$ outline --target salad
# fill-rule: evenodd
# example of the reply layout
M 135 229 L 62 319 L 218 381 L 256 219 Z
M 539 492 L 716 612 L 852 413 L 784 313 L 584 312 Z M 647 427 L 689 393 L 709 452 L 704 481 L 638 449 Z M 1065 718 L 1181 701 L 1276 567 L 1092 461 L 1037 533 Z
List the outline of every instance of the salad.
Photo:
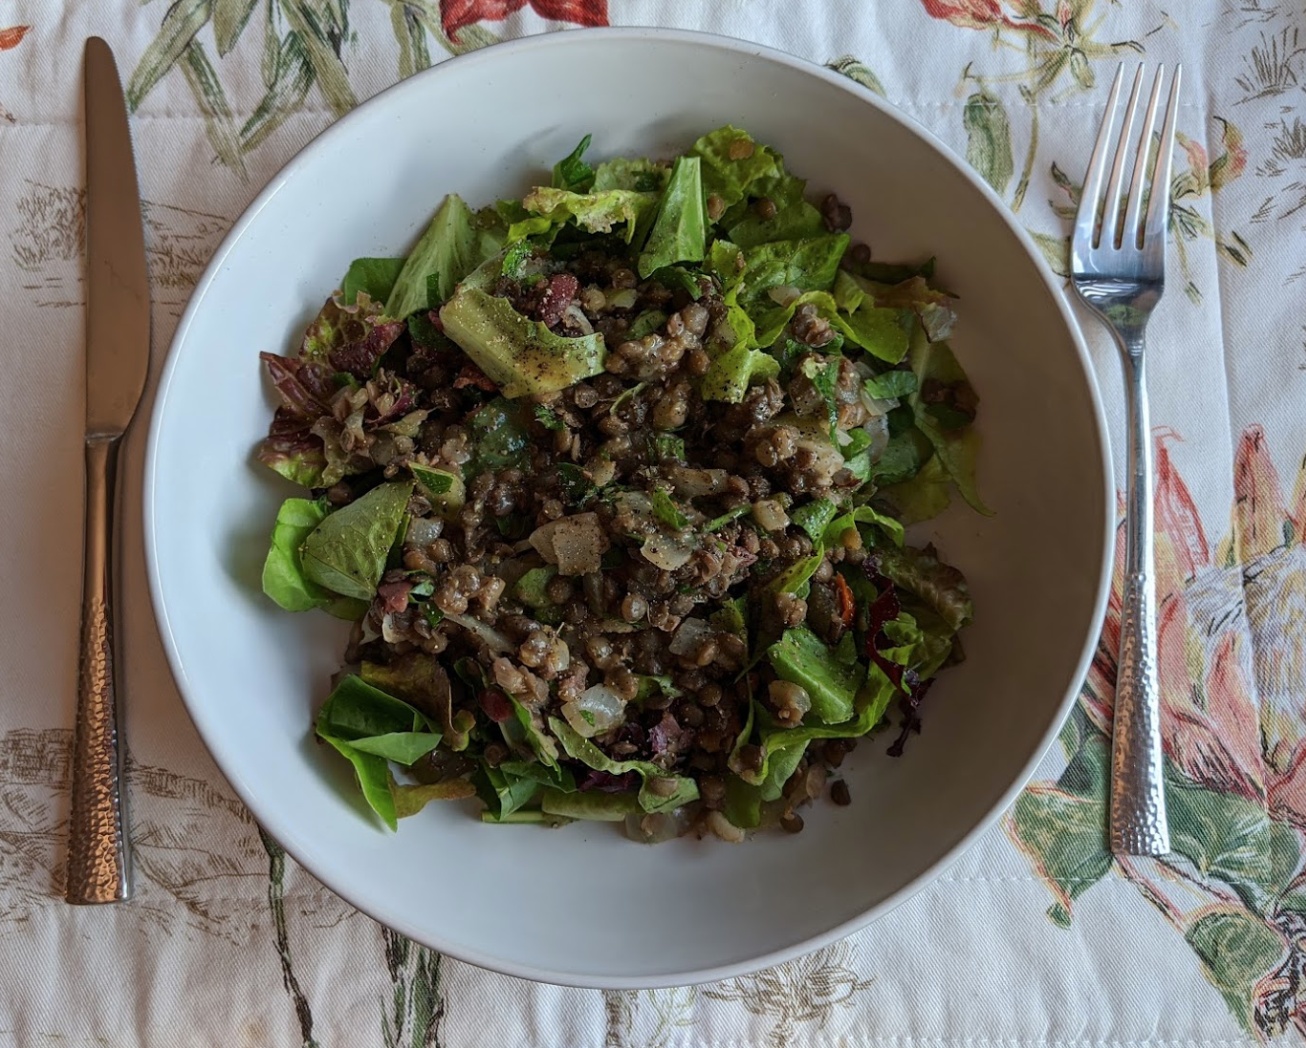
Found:
M 837 769 L 859 740 L 884 728 L 895 756 L 920 724 L 921 703 L 937 673 L 963 658 L 958 634 L 973 616 L 965 579 L 932 548 L 907 545 L 903 526 L 941 512 L 954 492 L 983 513 L 974 478 L 976 394 L 948 345 L 955 299 L 932 283 L 933 263 L 886 265 L 850 239 L 851 211 L 834 196 L 812 197 L 776 151 L 730 125 L 707 134 L 677 158 L 588 160 L 589 136 L 553 168 L 551 184 L 477 210 L 450 194 L 407 258 L 357 258 L 291 355 L 261 354 L 280 402 L 257 458 L 307 491 L 280 506 L 262 576 L 265 594 L 287 611 L 323 610 L 353 623 L 342 670 L 315 721 L 315 734 L 352 764 L 365 799 L 388 827 L 433 800 L 479 797 L 486 822 L 559 824 L 574 819 L 620 821 L 631 838 L 653 842 L 693 831 L 735 841 L 757 827 L 803 828 L 799 808 L 827 792 L 837 805 L 851 800 Z

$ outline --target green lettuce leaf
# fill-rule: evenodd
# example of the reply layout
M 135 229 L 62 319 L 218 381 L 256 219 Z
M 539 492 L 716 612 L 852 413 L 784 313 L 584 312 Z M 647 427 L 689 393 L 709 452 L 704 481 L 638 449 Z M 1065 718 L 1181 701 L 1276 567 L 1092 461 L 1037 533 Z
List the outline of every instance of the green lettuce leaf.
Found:
M 869 505 L 863 505 L 830 521 L 822 537 L 826 546 L 832 546 L 838 543 L 845 532 L 860 523 L 876 527 L 888 535 L 896 546 L 901 546 L 904 541 L 904 526 L 900 521 L 877 510 Z M 883 544 L 875 541 L 874 545 L 880 546 Z
M 853 278 L 875 306 L 882 308 L 907 309 L 916 315 L 929 340 L 937 341 L 948 338 L 956 321 L 953 295 L 931 286 L 925 277 L 916 275 L 892 284 L 867 280 L 854 274 Z
M 908 310 L 862 306 L 852 313 L 840 308 L 835 297 L 824 291 L 809 291 L 797 297 L 786 306 L 765 307 L 765 302 L 760 302 L 757 316 L 758 342 L 762 345 L 773 345 L 801 305 L 815 305 L 818 313 L 830 323 L 843 338 L 888 363 L 897 364 L 906 356 L 910 343 L 910 336 L 916 325 L 915 315 Z
M 750 829 L 756 828 L 761 822 L 762 804 L 777 800 L 782 796 L 784 786 L 793 774 L 805 753 L 810 740 L 800 740 L 793 745 L 777 748 L 767 760 L 765 777 L 757 784 L 750 783 L 736 775 L 728 777 L 724 812 L 731 823 L 741 828 Z
M 772 302 L 767 292 L 776 287 L 790 287 L 805 291 L 829 291 L 839 270 L 839 263 L 849 243 L 848 234 L 838 233 L 800 239 L 764 243 L 743 249 L 745 261 L 745 287 L 740 303 L 751 311 L 756 308 L 770 308 Z
M 596 175 L 595 170 L 582 159 L 591 144 L 592 136 L 587 133 L 571 153 L 553 166 L 552 173 L 552 187 L 579 193 L 587 193 L 594 187 Z
M 594 792 L 565 793 L 554 789 L 546 788 L 541 793 L 541 810 L 548 815 L 569 819 L 617 822 L 629 815 L 641 813 L 641 807 L 636 797 L 630 794 Z
M 838 513 L 838 508 L 834 502 L 825 498 L 818 498 L 803 504 L 789 513 L 792 523 L 803 529 L 814 542 L 822 541 L 827 527 Z
M 871 466 L 869 479 L 874 480 L 881 487 L 900 484 L 915 476 L 926 462 L 933 457 L 933 447 L 925 436 L 913 425 L 898 433 L 891 435 L 886 445 Z
M 884 263 L 875 261 L 859 262 L 851 258 L 847 261 L 846 266 L 850 274 L 871 282 L 880 284 L 895 285 L 915 277 L 921 277 L 928 280 L 934 276 L 936 259 L 931 257 L 920 263 L 914 264 Z
M 633 339 L 640 339 L 647 335 L 657 331 L 664 325 L 667 319 L 667 314 L 661 310 L 652 309 L 643 311 L 635 317 L 628 330 L 628 338 Z
M 385 568 L 390 551 L 402 532 L 413 482 L 409 480 L 384 483 L 326 517 L 304 540 L 301 553 L 303 573 L 308 580 L 335 593 L 365 601 L 371 601 Z
M 644 193 L 659 193 L 665 188 L 670 176 L 670 169 L 667 165 L 647 159 L 615 158 L 598 165 L 595 172 L 595 181 L 590 191 L 597 193 L 613 190 L 626 190 Z
M 779 725 L 764 709 L 756 708 L 754 717 L 757 730 L 757 741 L 764 757 L 760 769 L 746 768 L 739 759 L 738 750 L 731 754 L 729 768 L 746 783 L 760 785 L 779 777 L 772 774 L 771 768 L 778 755 L 798 749 L 800 754 L 812 740 L 834 738 L 849 739 L 864 736 L 880 723 L 892 701 L 901 693 L 883 671 L 872 662 L 854 700 L 855 715 L 843 723 L 828 725 L 804 723 L 792 728 Z M 791 768 L 797 764 L 790 754 Z
M 910 612 L 902 611 L 895 619 L 885 623 L 882 629 L 889 642 L 889 646 L 877 649 L 880 656 L 911 670 L 923 681 L 935 675 L 951 653 L 954 633 L 942 620 L 936 620 L 931 628 L 924 628 Z
M 762 350 L 749 346 L 747 342 L 739 342 L 729 349 L 713 358 L 702 382 L 701 395 L 704 400 L 713 400 L 735 403 L 741 402 L 749 386 L 754 383 L 776 377 L 779 373 L 779 364 L 774 358 Z
M 755 326 L 748 314 L 739 304 L 738 297 L 742 285 L 737 281 L 729 285 L 723 299 L 727 311 L 724 324 L 718 324 L 708 344 L 711 361 L 701 383 L 700 394 L 704 399 L 736 403 L 742 400 L 750 384 L 776 377 L 780 371 L 779 361 L 758 346 Z M 730 245 L 720 249 L 721 241 L 713 246 L 712 265 L 720 264 L 728 269 L 733 265 L 728 259 L 731 251 L 739 252 Z
M 697 783 L 691 778 L 671 776 L 663 769 L 651 762 L 635 760 L 620 761 L 610 758 L 589 740 L 582 737 L 565 720 L 551 716 L 548 721 L 550 729 L 568 755 L 593 769 L 619 775 L 634 771 L 641 779 L 642 784 L 637 796 L 638 808 L 649 813 L 671 811 L 699 798 Z M 650 789 L 649 780 L 655 778 L 675 778 L 675 791 L 668 796 L 661 796 Z
M 743 278 L 746 262 L 742 249 L 728 240 L 718 238 L 712 241 L 709 247 L 706 262 L 706 269 L 715 275 L 721 283 L 723 295 L 729 294 L 733 290 L 737 289 Z
M 560 391 L 584 379 L 603 372 L 605 355 L 603 336 L 599 333 L 573 338 L 556 335 L 543 324 L 529 319 L 513 308 L 510 302 L 479 289 L 464 286 L 439 311 L 446 332 L 502 390 L 504 397 L 515 398 L 533 394 Z
M 449 194 L 403 265 L 386 302 L 387 315 L 403 318 L 413 313 L 433 308 L 453 294 L 455 286 L 477 267 L 500 251 L 503 245 L 503 233 L 496 216 L 492 225 L 488 212 L 474 213 L 457 194 Z
M 852 717 L 854 701 L 864 671 L 855 660 L 850 664 L 840 662 L 828 646 L 807 628 L 802 626 L 787 629 L 778 641 L 767 649 L 767 659 L 780 678 L 798 684 L 808 691 L 811 698 L 811 714 L 826 724 L 839 723 Z
M 474 777 L 477 792 L 494 822 L 501 822 L 535 800 L 540 790 L 540 783 L 534 779 L 505 770 L 502 766 L 496 768 L 483 764 Z
M 705 194 L 717 196 L 727 207 L 742 201 L 760 181 L 783 175 L 782 159 L 770 148 L 757 142 L 746 132 L 731 126 L 725 126 L 698 139 L 688 153 L 702 160 L 702 181 Z
M 654 516 L 664 525 L 678 531 L 688 527 L 690 523 L 689 519 L 680 508 L 672 499 L 668 492 L 661 488 L 657 488 L 650 492 L 650 499 Z
M 405 264 L 405 259 L 398 258 L 364 257 L 356 259 L 350 264 L 341 286 L 341 298 L 345 304 L 355 304 L 360 290 L 376 301 L 383 302 L 388 298 L 399 275 Z
M 390 790 L 390 773 L 386 762 L 383 758 L 362 752 L 349 744 L 319 730 L 319 736 L 352 764 L 362 793 L 369 806 L 391 830 L 397 829 L 397 816 L 393 796 Z
M 305 611 L 320 607 L 331 599 L 332 595 L 305 576 L 301 560 L 301 549 L 306 538 L 328 515 L 329 511 L 321 502 L 300 498 L 289 498 L 279 508 L 262 574 L 262 591 L 283 609 L 295 612 Z
M 519 755 L 536 760 L 546 767 L 552 769 L 558 767 L 558 745 L 543 729 L 543 722 L 513 695 L 506 695 L 513 715 L 499 724 L 505 742 Z
M 637 233 L 645 231 L 658 203 L 658 194 L 616 189 L 586 194 L 548 187 L 534 189 L 521 203 L 533 218 L 512 224 L 508 232 L 508 242 L 513 243 L 525 237 L 545 232 L 552 226 L 560 226 L 570 221 L 585 231 L 595 233 L 611 233 L 616 226 L 624 226 L 626 243 L 634 243 Z
M 433 716 L 447 749 L 460 752 L 466 748 L 475 720 L 470 711 L 453 711 L 451 686 L 447 673 L 434 656 L 418 651 L 410 651 L 384 664 L 362 661 L 359 673 L 364 682 L 400 699 L 429 716 Z
M 675 161 L 669 183 L 661 198 L 656 215 L 638 260 L 639 275 L 646 279 L 657 270 L 681 262 L 699 262 L 705 258 L 707 225 L 699 157 L 681 156 Z
M 886 363 L 896 364 L 903 360 L 909 349 L 911 333 L 916 327 L 915 317 L 911 310 L 863 306 L 851 314 L 837 314 L 836 327 L 851 341 Z
M 673 291 L 684 289 L 694 300 L 700 299 L 704 293 L 700 274 L 693 269 L 678 265 L 671 265 L 655 270 L 651 275 L 652 280 Z
M 902 481 L 881 488 L 880 493 L 889 499 L 898 511 L 898 518 L 906 525 L 930 519 L 943 512 L 950 503 L 951 478 L 937 455 L 931 455 L 913 475 Z
M 918 387 L 918 381 L 914 372 L 905 370 L 890 370 L 865 380 L 864 387 L 869 395 L 875 399 L 888 400 L 904 397 L 916 391 Z
M 372 808 L 391 829 L 395 829 L 397 816 L 387 761 L 409 764 L 432 750 L 439 744 L 441 737 L 427 718 L 413 707 L 350 674 L 341 680 L 319 712 L 315 722 L 315 733 L 349 760 L 354 767 L 364 797 Z
M 819 237 L 827 233 L 820 211 L 801 197 L 792 203 L 776 211 L 772 218 L 766 219 L 755 213 L 751 213 L 728 229 L 728 238 L 734 243 L 746 249 L 766 242 L 799 240 Z
M 980 439 L 963 414 L 959 425 L 945 426 L 946 421 L 957 422 L 958 406 L 968 409 L 972 418 L 978 398 L 946 342 L 930 342 L 924 336 L 914 339 L 910 355 L 911 366 L 918 379 L 918 390 L 908 398 L 915 417 L 916 426 L 934 447 L 936 458 L 968 504 L 983 515 L 993 515 L 979 496 L 976 478 L 976 467 Z M 951 415 L 941 415 L 938 404 L 946 405 Z

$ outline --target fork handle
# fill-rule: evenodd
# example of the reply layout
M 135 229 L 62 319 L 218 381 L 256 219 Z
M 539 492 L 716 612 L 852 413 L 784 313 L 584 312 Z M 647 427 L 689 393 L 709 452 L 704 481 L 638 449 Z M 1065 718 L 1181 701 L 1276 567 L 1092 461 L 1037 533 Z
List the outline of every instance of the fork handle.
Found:
M 1156 596 L 1154 574 L 1153 489 L 1153 457 L 1140 332 L 1137 347 L 1126 347 L 1125 368 L 1128 384 L 1128 457 L 1125 574 L 1114 715 L 1110 807 L 1110 842 L 1113 853 L 1124 855 L 1161 855 L 1171 850 L 1164 796 L 1159 684 L 1156 657 Z

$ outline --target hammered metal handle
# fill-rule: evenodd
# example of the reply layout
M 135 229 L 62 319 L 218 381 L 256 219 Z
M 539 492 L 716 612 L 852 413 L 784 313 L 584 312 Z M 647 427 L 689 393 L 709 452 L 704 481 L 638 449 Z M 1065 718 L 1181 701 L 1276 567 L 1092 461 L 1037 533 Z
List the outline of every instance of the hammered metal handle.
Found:
M 72 805 L 65 900 L 75 905 L 122 901 L 129 897 L 128 854 L 120 770 L 113 634 L 113 543 L 115 487 L 119 443 L 117 439 L 89 440 L 86 447 L 86 506 L 83 591 L 77 716 L 72 775 Z
M 1140 331 L 1136 345 L 1127 345 L 1126 370 L 1129 381 L 1126 520 L 1126 572 L 1122 610 L 1113 732 L 1110 809 L 1110 842 L 1113 853 L 1124 855 L 1161 855 L 1171 850 L 1164 794 L 1160 696 L 1156 657 L 1156 599 L 1153 569 L 1154 558 L 1152 450 Z

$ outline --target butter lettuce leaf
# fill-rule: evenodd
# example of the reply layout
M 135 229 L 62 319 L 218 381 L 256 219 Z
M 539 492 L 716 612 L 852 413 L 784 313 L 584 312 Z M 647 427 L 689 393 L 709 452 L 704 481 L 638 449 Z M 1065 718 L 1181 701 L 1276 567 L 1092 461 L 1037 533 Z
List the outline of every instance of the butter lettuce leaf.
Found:
M 386 562 L 406 520 L 407 505 L 413 484 L 411 480 L 384 483 L 326 517 L 304 540 L 301 558 L 304 576 L 315 584 L 340 595 L 366 601 L 371 601 L 386 566 Z
M 315 722 L 315 733 L 352 763 L 366 801 L 391 830 L 396 828 L 397 813 L 387 761 L 408 765 L 437 747 L 442 737 L 427 718 L 412 706 L 353 675 L 348 675 L 341 680 L 320 710 Z
M 306 538 L 329 515 L 326 507 L 319 501 L 300 498 L 289 498 L 279 508 L 262 574 L 262 586 L 264 593 L 285 610 L 299 612 L 320 607 L 330 599 L 331 594 L 305 576 L 301 560 L 301 548 Z

